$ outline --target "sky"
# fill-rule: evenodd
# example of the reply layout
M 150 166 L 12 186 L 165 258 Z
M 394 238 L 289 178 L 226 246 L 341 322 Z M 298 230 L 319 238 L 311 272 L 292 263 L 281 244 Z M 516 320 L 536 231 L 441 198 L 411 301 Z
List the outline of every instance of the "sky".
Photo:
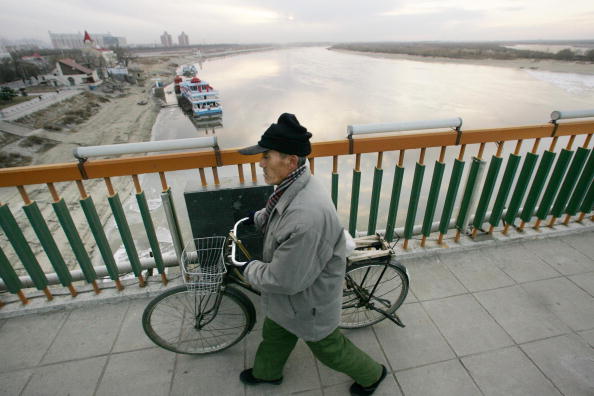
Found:
M 190 44 L 236 43 L 343 42 L 366 41 L 484 41 L 511 40 L 573 40 L 594 39 L 594 1 L 590 0 L 318 0 L 103 0 L 29 0 L 24 4 L 11 0 L 0 0 L 0 37 L 8 40 L 35 39 L 49 43 L 48 31 L 55 33 L 76 33 L 80 32 L 107 33 L 125 37 L 130 44 L 151 44 L 160 42 L 159 36 L 165 31 L 171 34 L 175 43 L 182 30 L 189 35 Z

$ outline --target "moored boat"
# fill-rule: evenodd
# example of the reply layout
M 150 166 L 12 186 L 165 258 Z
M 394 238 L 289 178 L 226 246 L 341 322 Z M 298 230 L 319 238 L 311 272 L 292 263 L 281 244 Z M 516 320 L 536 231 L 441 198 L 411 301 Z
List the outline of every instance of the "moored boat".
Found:
M 196 118 L 210 117 L 214 117 L 222 115 L 222 110 L 217 91 L 205 81 L 200 80 L 197 76 L 190 79 L 184 79 L 180 77 L 176 77 L 175 82 L 175 90 L 177 94 L 179 89 L 178 103 L 184 111 Z
M 183 75 L 187 77 L 193 77 L 197 74 L 197 70 L 195 66 L 193 65 L 183 65 L 182 68 L 182 75 Z

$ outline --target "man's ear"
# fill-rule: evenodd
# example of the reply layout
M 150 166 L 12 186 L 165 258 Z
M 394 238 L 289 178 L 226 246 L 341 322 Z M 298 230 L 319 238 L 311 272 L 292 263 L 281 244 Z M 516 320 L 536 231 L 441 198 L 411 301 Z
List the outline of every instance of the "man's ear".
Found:
M 289 162 L 289 167 L 294 170 L 295 169 L 297 169 L 298 160 L 298 156 L 294 155 L 288 155 L 287 158 Z

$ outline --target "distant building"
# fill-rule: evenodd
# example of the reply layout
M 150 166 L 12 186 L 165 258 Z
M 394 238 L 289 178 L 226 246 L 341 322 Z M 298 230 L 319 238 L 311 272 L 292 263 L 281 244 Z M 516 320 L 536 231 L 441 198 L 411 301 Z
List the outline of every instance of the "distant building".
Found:
M 94 57 L 100 57 L 104 59 L 106 67 L 114 67 L 117 63 L 117 55 L 111 50 L 100 47 L 86 30 L 85 32 L 83 42 L 84 46 L 83 51 Z
M 162 45 L 166 47 L 170 47 L 173 46 L 172 41 L 172 36 L 165 31 L 164 32 L 160 37 Z
M 184 34 L 186 33 L 182 31 L 182 33 L 178 36 L 178 40 L 179 46 L 189 46 L 189 39 L 187 34 Z
M 48 31 L 53 48 L 58 49 L 80 49 L 85 48 L 84 39 L 85 36 L 81 33 L 73 34 L 66 34 L 49 32 Z M 127 46 L 127 40 L 123 37 L 114 36 L 110 34 L 104 34 L 92 33 L 93 40 L 96 46 L 103 47 L 118 46 L 123 47 Z
M 77 63 L 72 59 L 67 58 L 58 60 L 56 67 L 52 74 L 54 79 L 58 81 L 62 85 L 69 86 L 96 85 L 102 81 L 98 78 L 97 72 L 91 69 L 85 67 Z
M 28 63 L 33 64 L 40 68 L 44 68 L 47 64 L 47 62 L 46 58 L 42 56 L 38 53 L 33 53 L 32 55 L 28 56 L 22 56 L 21 59 L 23 62 L 27 62 Z

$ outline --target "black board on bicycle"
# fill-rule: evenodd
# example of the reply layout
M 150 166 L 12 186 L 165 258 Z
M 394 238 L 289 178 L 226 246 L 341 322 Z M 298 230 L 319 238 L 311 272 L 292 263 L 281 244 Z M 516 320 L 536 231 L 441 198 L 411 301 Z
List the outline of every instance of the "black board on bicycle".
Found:
M 213 186 L 200 187 L 196 186 L 186 188 L 184 195 L 192 232 L 194 238 L 217 236 L 226 236 L 236 222 L 247 215 L 251 211 L 259 210 L 264 207 L 268 198 L 273 193 L 273 186 L 254 184 L 250 185 L 246 184 L 242 185 L 233 185 L 221 187 Z M 251 226 L 240 226 L 238 236 L 246 246 L 254 258 L 261 258 L 262 250 L 263 234 Z M 246 261 L 243 255 L 239 254 L 239 261 Z

